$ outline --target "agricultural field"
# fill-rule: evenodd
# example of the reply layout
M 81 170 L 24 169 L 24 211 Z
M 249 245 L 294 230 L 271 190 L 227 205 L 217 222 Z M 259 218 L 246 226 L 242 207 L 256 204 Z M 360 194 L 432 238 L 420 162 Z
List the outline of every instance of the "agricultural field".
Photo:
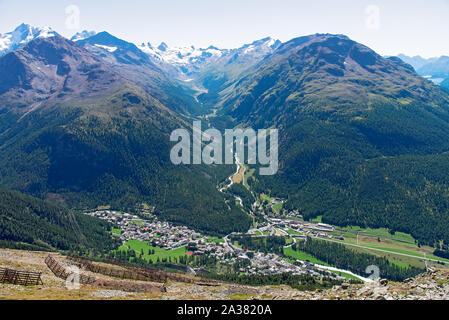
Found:
M 369 248 L 384 250 L 393 252 L 415 256 L 420 258 L 424 257 L 436 259 L 449 262 L 449 260 L 442 258 L 434 256 L 433 253 L 434 249 L 430 247 L 426 246 L 417 247 L 419 246 L 414 243 L 413 237 L 408 238 L 409 235 L 404 234 L 402 235 L 396 235 L 396 238 L 390 237 L 385 237 L 379 233 L 377 236 L 371 235 L 365 235 L 365 233 L 361 233 L 358 237 L 358 242 L 357 240 L 357 236 L 347 237 L 345 232 L 345 238 L 344 243 L 363 246 Z M 402 240 L 409 238 L 406 240 Z M 412 239 L 410 242 L 410 238 Z
M 384 257 L 390 261 L 391 263 L 403 268 L 407 268 L 410 266 L 412 266 L 420 268 L 425 268 L 425 264 L 422 260 L 410 257 L 403 256 L 392 253 L 388 253 L 371 250 L 368 248 L 364 248 L 354 247 L 350 246 L 351 250 L 362 253 L 366 253 L 374 255 L 378 257 Z
M 375 229 L 369 228 L 365 228 L 350 226 L 352 227 L 344 227 L 339 229 L 349 232 L 348 233 L 358 234 L 357 233 L 369 236 L 381 237 L 388 238 L 400 241 L 408 242 L 414 244 L 415 242 L 414 238 L 409 234 L 404 233 L 400 232 L 396 232 L 393 234 L 390 233 L 388 229 L 384 228 L 379 228 Z
M 345 245 L 350 249 L 359 252 L 368 253 L 380 257 L 386 257 L 391 263 L 403 268 L 411 266 L 422 268 L 426 268 L 426 262 L 422 258 L 427 258 L 440 260 L 449 262 L 449 260 L 442 258 L 433 255 L 434 248 L 423 246 L 418 247 L 413 237 L 409 234 L 398 232 L 391 234 L 388 229 L 384 228 L 375 229 L 369 228 L 350 227 L 338 228 L 334 231 L 327 233 L 334 236 L 344 235 L 344 241 L 332 240 L 336 242 L 340 242 Z M 299 259 L 304 259 L 304 253 L 297 253 L 290 249 L 285 253 L 291 256 L 293 253 Z M 289 228 L 283 229 L 291 236 L 301 233 Z M 437 262 L 427 261 L 428 266 L 442 267 Z M 322 222 L 321 216 L 311 220 L 315 223 Z M 314 258 L 309 255 L 309 261 Z M 377 251 L 384 250 L 389 252 Z
M 243 179 L 245 172 L 245 167 L 244 165 L 240 165 L 239 171 L 232 177 L 233 182 L 236 183 L 241 183 Z
M 399 232 L 392 234 L 385 228 L 363 228 L 356 226 L 338 228 L 334 231 L 328 233 L 331 235 L 344 235 L 345 240 L 340 242 L 343 244 L 357 245 L 365 247 L 367 253 L 379 255 L 379 251 L 369 249 L 378 249 L 392 252 L 380 255 L 385 256 L 394 263 L 402 266 L 411 265 L 422 267 L 425 266 L 424 262 L 415 258 L 402 256 L 397 254 L 405 254 L 421 258 L 425 257 L 449 262 L 449 260 L 433 255 L 434 248 L 427 246 L 418 246 L 414 239 L 410 234 Z M 321 222 L 321 215 L 311 221 L 316 223 Z M 352 249 L 359 249 L 352 246 L 348 246 Z M 287 230 L 287 232 L 292 233 Z
M 392 263 L 401 267 L 405 268 L 409 266 L 413 266 L 421 268 L 425 268 L 426 264 L 421 258 L 431 258 L 446 261 L 448 260 L 432 255 L 433 249 L 429 247 L 424 247 L 418 248 L 417 246 L 411 247 L 403 246 L 403 244 L 392 241 L 387 241 L 390 239 L 381 239 L 380 244 L 376 238 L 369 237 L 367 242 L 362 236 L 359 236 L 358 247 L 354 246 L 357 242 L 356 238 L 346 238 L 340 243 L 348 245 L 346 246 L 354 251 L 368 253 L 380 257 L 385 257 Z M 438 266 L 436 262 L 427 261 L 428 265 Z M 374 249 L 384 250 L 390 252 L 382 252 Z M 403 254 L 411 255 L 409 256 L 404 256 Z

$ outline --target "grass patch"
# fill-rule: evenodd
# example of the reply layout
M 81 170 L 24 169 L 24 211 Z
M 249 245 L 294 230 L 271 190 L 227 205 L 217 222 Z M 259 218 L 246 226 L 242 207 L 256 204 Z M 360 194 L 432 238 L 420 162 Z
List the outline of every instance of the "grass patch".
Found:
M 240 293 L 235 293 L 229 297 L 232 300 L 248 300 L 252 297 L 254 296 L 246 294 Z
M 171 258 L 172 259 L 176 258 L 177 259 L 182 256 L 185 256 L 186 247 L 182 247 L 171 250 L 167 250 L 163 248 L 157 247 L 152 246 L 147 242 L 136 240 L 129 240 L 123 245 L 118 250 L 127 250 L 131 249 L 135 251 L 137 256 L 141 256 L 143 250 L 143 254 L 142 258 L 148 261 L 151 260 L 157 263 L 158 257 L 161 262 L 163 258 L 167 259 Z M 154 254 L 149 254 L 150 249 L 154 250 Z
M 120 229 L 112 227 L 112 230 L 111 231 L 113 234 L 120 235 L 122 234 L 122 231 Z
M 296 251 L 294 250 L 290 247 L 283 249 L 285 255 L 299 260 L 307 261 L 307 260 L 313 263 L 314 263 L 326 266 L 330 266 L 329 264 L 317 258 L 310 254 L 302 251 Z
M 249 169 L 248 171 L 248 168 L 245 172 L 243 184 L 249 191 L 250 187 L 247 182 L 250 177 L 254 175 L 255 169 L 253 168 Z
M 384 228 L 378 228 L 374 229 L 370 228 L 363 228 L 356 226 L 352 226 L 348 227 L 344 227 L 340 229 L 353 233 L 357 233 L 358 232 L 362 235 L 371 235 L 369 236 L 388 238 L 401 241 L 408 242 L 413 244 L 415 243 L 415 239 L 409 234 L 404 233 L 400 232 L 395 232 L 395 234 L 391 234 L 388 229 Z
M 235 241 L 234 240 L 233 245 L 241 249 L 243 247 L 237 242 L 239 241 Z
M 267 202 L 269 202 L 275 198 L 270 197 L 270 196 L 263 194 L 260 195 L 262 201 Z
M 279 213 L 283 206 L 283 202 L 280 202 L 272 206 L 272 209 L 277 213 Z
M 348 274 L 343 272 L 335 271 L 331 271 L 334 273 L 340 276 L 342 276 L 346 278 L 348 280 L 355 280 L 360 281 L 360 279 L 350 274 Z
M 143 226 L 145 223 L 141 220 L 131 220 L 130 222 L 135 224 L 139 226 Z
M 221 238 L 215 237 L 208 237 L 206 240 L 206 242 L 222 243 L 225 241 Z
M 288 234 L 293 235 L 301 235 L 303 234 L 299 232 L 290 228 L 285 228 L 287 229 L 284 229 Z

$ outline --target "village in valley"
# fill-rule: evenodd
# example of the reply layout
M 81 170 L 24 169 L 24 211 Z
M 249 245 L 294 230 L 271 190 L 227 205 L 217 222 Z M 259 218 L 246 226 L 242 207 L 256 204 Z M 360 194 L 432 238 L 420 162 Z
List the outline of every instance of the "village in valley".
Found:
M 350 233 L 343 232 L 334 226 L 324 223 L 319 219 L 305 221 L 299 211 L 284 209 L 284 199 L 262 195 L 255 195 L 247 185 L 248 190 L 252 193 L 255 201 L 247 213 L 255 219 L 252 228 L 244 233 L 232 233 L 221 238 L 204 235 L 187 227 L 159 220 L 155 208 L 145 205 L 134 214 L 105 209 L 85 213 L 105 220 L 116 226 L 113 234 L 122 241 L 122 250 L 134 250 L 138 256 L 144 256 L 141 246 L 145 245 L 147 252 L 154 252 L 155 247 L 167 257 L 176 252 L 179 256 L 173 257 L 176 262 L 181 256 L 207 260 L 211 258 L 219 267 L 214 272 L 223 270 L 246 275 L 272 275 L 281 274 L 323 276 L 340 281 L 351 279 L 366 281 L 371 281 L 360 275 L 355 274 L 350 271 L 332 267 L 310 256 L 298 256 L 294 246 L 300 241 L 305 241 L 309 238 L 317 238 L 328 241 L 341 243 L 345 242 L 345 234 L 354 235 Z M 272 250 L 252 250 L 242 245 L 238 242 L 239 237 L 255 239 L 268 239 L 283 238 L 287 240 L 277 253 Z M 242 183 L 245 187 L 245 176 L 246 166 L 239 163 L 237 158 L 237 171 L 219 187 L 219 192 L 228 192 L 234 183 Z M 186 267 L 190 272 L 197 273 L 210 272 L 200 264 L 190 265 Z M 240 196 L 233 194 L 236 202 L 243 208 L 243 202 Z M 153 254 L 152 258 L 147 256 L 151 263 L 160 262 L 159 257 L 155 261 Z M 164 262 L 171 262 L 167 258 Z M 356 237 L 358 245 L 358 233 Z
M 194 256 L 207 256 L 216 258 L 221 264 L 230 265 L 238 265 L 238 273 L 260 275 L 288 273 L 294 275 L 308 274 L 313 275 L 325 275 L 340 280 L 344 278 L 310 262 L 301 260 L 289 261 L 274 253 L 255 252 L 243 248 L 235 242 L 231 241 L 232 233 L 222 238 L 208 237 L 186 227 L 159 220 L 150 210 L 142 210 L 139 215 L 110 210 L 95 210 L 85 214 L 105 220 L 116 226 L 114 235 L 120 239 L 125 246 L 130 240 L 145 242 L 169 251 L 181 248 L 187 248 L 184 254 Z M 309 223 L 298 220 L 271 218 L 266 216 L 265 223 L 259 224 L 257 228 L 250 229 L 245 235 L 262 237 L 273 235 L 292 235 L 292 242 L 285 247 L 296 244 L 296 239 L 304 239 L 308 236 L 332 237 L 326 232 L 335 230 L 332 226 L 320 223 Z M 295 230 L 295 234 L 290 234 L 285 230 Z M 290 215 L 298 217 L 297 213 L 291 212 Z

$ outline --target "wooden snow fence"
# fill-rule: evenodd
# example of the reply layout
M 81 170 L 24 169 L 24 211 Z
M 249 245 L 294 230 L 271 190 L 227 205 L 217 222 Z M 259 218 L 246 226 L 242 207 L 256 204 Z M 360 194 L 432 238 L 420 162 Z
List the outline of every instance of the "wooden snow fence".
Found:
M 78 274 L 72 279 L 76 279 L 81 284 L 85 284 L 109 289 L 134 292 L 144 292 L 155 293 L 166 292 L 165 284 L 146 281 L 138 281 L 141 279 L 134 279 L 135 281 L 109 279 L 87 275 L 79 271 Z M 66 280 L 75 273 L 71 268 L 66 266 L 50 255 L 44 260 L 50 270 L 59 278 Z M 98 271 L 105 271 L 102 269 L 94 269 Z M 112 274 L 104 274 L 109 276 Z
M 165 282 L 169 281 L 189 283 L 206 286 L 216 286 L 221 284 L 221 282 L 209 279 L 193 278 L 180 274 L 172 273 L 157 269 L 131 266 L 123 261 L 114 260 L 106 261 L 107 262 L 114 265 L 120 266 L 123 269 L 116 269 L 102 266 L 95 264 L 91 261 L 83 258 L 71 256 L 68 258 L 78 264 L 83 268 L 89 271 L 101 274 L 120 278 L 146 281 Z
M 0 283 L 8 283 L 18 285 L 25 285 L 23 286 L 32 285 L 39 285 L 43 284 L 41 277 L 41 272 L 36 272 L 22 271 L 6 268 L 0 267 Z

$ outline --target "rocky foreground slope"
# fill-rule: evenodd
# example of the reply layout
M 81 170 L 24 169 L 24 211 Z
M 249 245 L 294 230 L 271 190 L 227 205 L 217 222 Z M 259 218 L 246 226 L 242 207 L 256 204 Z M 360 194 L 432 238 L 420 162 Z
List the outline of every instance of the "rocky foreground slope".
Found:
M 64 280 L 57 278 L 47 267 L 44 261 L 48 253 L 44 252 L 35 252 L 0 249 L 0 267 L 14 268 L 22 270 L 42 272 L 42 278 L 44 285 L 40 286 L 26 287 L 7 284 L 0 284 L 0 299 L 31 299 L 35 300 L 48 299 L 149 299 L 160 300 L 195 299 L 228 299 L 301 300 L 338 300 L 342 299 L 349 300 L 449 300 L 449 270 L 436 269 L 400 283 L 383 280 L 359 285 L 344 284 L 328 290 L 304 291 L 294 290 L 287 286 L 272 286 L 254 287 L 224 284 L 217 286 L 205 286 L 194 284 L 171 282 L 165 284 L 166 292 L 153 293 L 113 290 L 87 285 L 75 290 L 68 290 Z M 61 259 L 65 257 L 55 255 Z

